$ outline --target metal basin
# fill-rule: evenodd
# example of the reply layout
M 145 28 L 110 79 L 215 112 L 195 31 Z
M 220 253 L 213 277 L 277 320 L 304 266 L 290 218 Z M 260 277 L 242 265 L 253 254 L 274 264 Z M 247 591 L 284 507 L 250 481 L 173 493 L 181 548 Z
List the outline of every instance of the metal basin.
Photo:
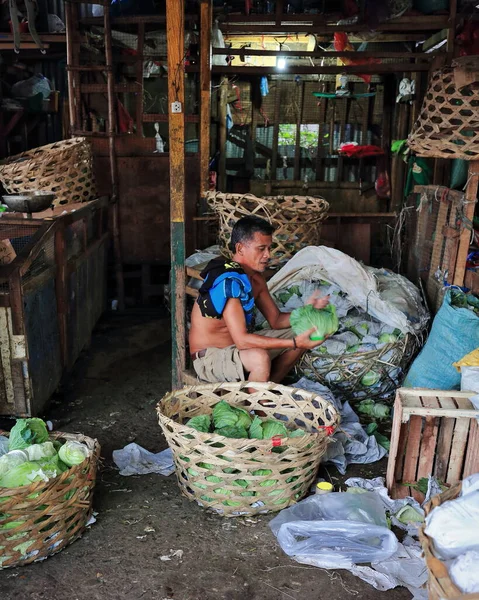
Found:
M 50 207 L 55 197 L 55 194 L 51 192 L 32 192 L 19 195 L 8 195 L 2 196 L 3 203 L 12 210 L 17 212 L 28 213 L 40 212 Z

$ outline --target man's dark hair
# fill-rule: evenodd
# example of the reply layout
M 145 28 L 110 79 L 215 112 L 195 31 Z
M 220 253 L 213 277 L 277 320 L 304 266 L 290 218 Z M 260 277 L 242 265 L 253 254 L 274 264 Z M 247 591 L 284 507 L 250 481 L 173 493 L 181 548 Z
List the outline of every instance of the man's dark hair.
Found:
M 247 216 L 238 220 L 233 227 L 230 242 L 230 249 L 233 254 L 236 250 L 236 244 L 250 241 L 257 232 L 267 235 L 272 235 L 275 228 L 268 221 L 256 216 Z

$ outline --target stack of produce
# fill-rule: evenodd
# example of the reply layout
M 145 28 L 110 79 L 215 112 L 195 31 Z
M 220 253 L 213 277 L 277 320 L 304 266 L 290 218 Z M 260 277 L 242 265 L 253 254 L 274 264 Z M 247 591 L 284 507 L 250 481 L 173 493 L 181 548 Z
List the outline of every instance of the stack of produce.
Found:
M 95 441 L 83 436 L 57 433 L 50 435 L 44 422 L 39 418 L 18 419 L 8 436 L 0 436 L 0 567 L 15 566 L 43 558 L 58 551 L 82 533 L 91 515 L 91 499 L 95 481 L 96 463 L 99 453 L 99 446 Z

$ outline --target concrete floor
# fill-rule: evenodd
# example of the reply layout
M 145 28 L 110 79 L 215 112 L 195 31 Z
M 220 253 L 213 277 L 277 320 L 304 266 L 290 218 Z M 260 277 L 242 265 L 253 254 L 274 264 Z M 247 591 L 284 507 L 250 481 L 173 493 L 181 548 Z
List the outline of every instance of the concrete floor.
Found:
M 159 451 L 167 446 L 157 423 L 155 405 L 170 386 L 170 360 L 169 321 L 152 312 L 138 312 L 104 318 L 95 332 L 91 349 L 82 356 L 61 395 L 56 398 L 46 417 L 58 420 L 58 429 L 97 437 L 101 444 L 103 460 L 98 479 L 94 504 L 98 522 L 79 540 L 48 560 L 20 568 L 0 571 L 0 599 L 5 600 L 264 600 L 305 600 L 358 598 L 404 600 L 412 597 L 404 587 L 382 593 L 344 571 L 331 572 L 300 565 L 283 554 L 268 526 L 271 517 L 225 519 L 209 513 L 180 495 L 174 476 L 151 475 L 136 477 L 121 477 L 112 465 L 112 451 L 134 441 L 152 451 Z M 371 469 L 351 469 L 348 475 L 372 476 Z M 169 561 L 161 561 L 160 557 L 180 549 L 184 554 Z M 378 468 L 384 472 L 384 463 Z

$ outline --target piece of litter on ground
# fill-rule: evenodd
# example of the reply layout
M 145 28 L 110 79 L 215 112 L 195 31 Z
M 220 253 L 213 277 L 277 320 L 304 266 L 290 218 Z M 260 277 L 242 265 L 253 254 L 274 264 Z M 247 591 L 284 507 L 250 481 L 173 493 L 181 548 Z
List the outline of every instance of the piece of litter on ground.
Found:
M 179 549 L 174 551 L 170 549 L 170 554 L 166 555 L 161 555 L 160 560 L 164 562 L 169 561 L 170 561 L 174 558 L 178 558 L 180 560 L 182 559 L 184 552 L 183 550 Z
M 144 528 L 144 532 L 147 533 L 154 533 L 156 531 L 153 527 L 149 526 L 148 526 Z
M 124 488 L 122 489 L 117 489 L 109 490 L 109 493 L 122 492 L 129 493 L 133 491 L 130 489 Z
M 140 536 L 136 536 L 137 539 L 142 540 L 147 538 L 147 536 L 146 535 L 142 535 Z
M 167 476 L 173 473 L 175 469 L 174 465 L 172 452 L 169 448 L 158 453 L 152 453 L 135 443 L 130 443 L 122 449 L 113 451 L 113 459 L 115 463 L 120 470 L 120 475 L 126 476 L 133 475 L 139 475 L 151 473 L 156 473 Z

